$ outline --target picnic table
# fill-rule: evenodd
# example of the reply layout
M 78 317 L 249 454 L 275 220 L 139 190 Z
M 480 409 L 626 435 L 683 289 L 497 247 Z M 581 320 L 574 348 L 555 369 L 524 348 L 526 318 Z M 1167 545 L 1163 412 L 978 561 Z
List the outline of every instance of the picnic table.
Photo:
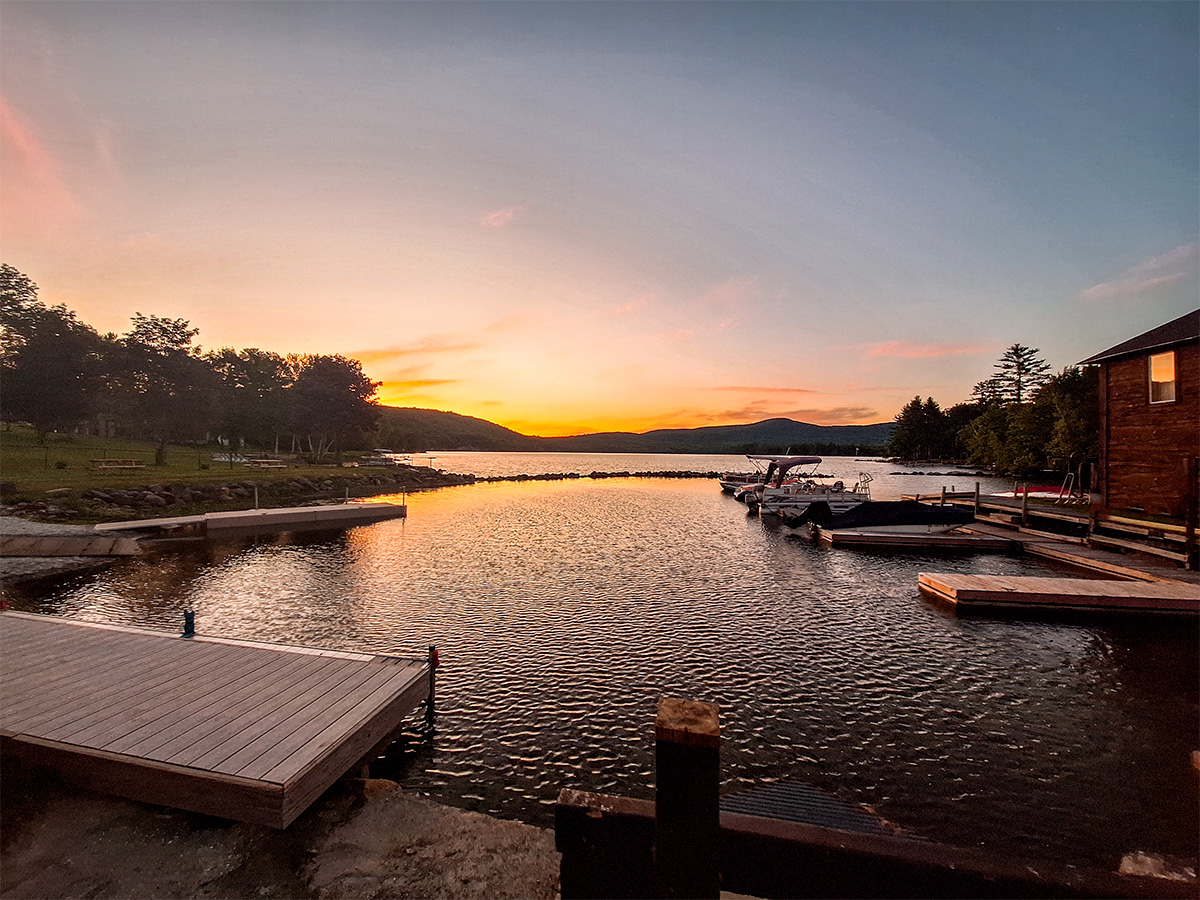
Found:
M 118 469 L 122 470 L 143 469 L 145 466 L 140 458 L 128 458 L 124 459 L 112 458 L 105 458 L 103 459 L 91 459 L 90 461 L 92 470 L 111 470 Z
M 247 459 L 244 465 L 249 468 L 268 469 L 283 468 L 287 468 L 287 463 L 281 459 L 265 458 L 259 458 L 255 459 Z

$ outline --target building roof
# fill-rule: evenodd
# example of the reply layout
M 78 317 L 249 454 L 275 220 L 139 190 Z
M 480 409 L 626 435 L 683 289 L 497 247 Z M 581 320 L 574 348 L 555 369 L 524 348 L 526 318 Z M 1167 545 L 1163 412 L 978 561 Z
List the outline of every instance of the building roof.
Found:
M 1200 341 L 1200 308 L 1180 317 L 1083 360 L 1079 365 L 1094 364 L 1129 355 L 1149 353 L 1185 343 Z

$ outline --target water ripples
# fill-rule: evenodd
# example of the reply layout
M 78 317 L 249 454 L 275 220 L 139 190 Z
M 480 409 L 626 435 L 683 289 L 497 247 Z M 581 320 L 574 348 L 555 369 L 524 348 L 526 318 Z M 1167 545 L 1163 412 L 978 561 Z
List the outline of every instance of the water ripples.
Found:
M 1187 766 L 1198 720 L 1195 628 L 1127 623 L 1058 623 L 957 618 L 918 596 L 915 573 L 922 570 L 1046 574 L 1046 566 L 1000 556 L 917 558 L 833 551 L 798 541 L 786 530 L 754 517 L 707 482 L 644 479 L 586 480 L 458 487 L 409 497 L 410 517 L 337 533 L 210 545 L 128 561 L 13 605 L 92 620 L 176 628 L 185 607 L 194 607 L 203 633 L 340 648 L 420 654 L 429 643 L 440 647 L 438 735 L 432 744 L 414 743 L 393 755 L 391 772 L 406 783 L 463 806 L 549 825 L 559 789 L 572 788 L 653 797 L 653 723 L 657 701 L 664 694 L 717 702 L 722 708 L 722 774 L 726 791 L 782 780 L 807 781 L 847 799 L 870 804 L 901 826 L 938 840 L 1029 857 L 1108 865 L 1135 848 L 1195 858 L 1196 780 Z

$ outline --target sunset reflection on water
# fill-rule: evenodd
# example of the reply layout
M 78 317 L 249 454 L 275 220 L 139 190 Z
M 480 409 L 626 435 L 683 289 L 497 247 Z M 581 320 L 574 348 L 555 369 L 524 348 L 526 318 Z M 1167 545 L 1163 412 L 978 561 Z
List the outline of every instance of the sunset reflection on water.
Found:
M 721 704 L 725 792 L 782 778 L 810 782 L 849 800 L 864 802 L 907 829 L 937 840 L 1026 857 L 1114 866 L 1122 853 L 1139 849 L 1195 858 L 1196 780 L 1188 765 L 1197 723 L 1196 631 L 1193 625 L 958 618 L 918 596 L 917 571 L 1054 574 L 1042 564 L 996 555 L 920 558 L 834 551 L 813 546 L 748 512 L 706 480 L 583 479 L 557 482 L 495 483 L 408 495 L 409 517 L 338 532 L 179 545 L 13 601 L 16 607 L 84 619 L 177 629 L 185 608 L 195 608 L 201 633 L 317 646 L 420 655 L 430 643 L 440 647 L 438 735 L 397 758 L 392 772 L 406 784 L 458 804 L 548 826 L 560 787 L 653 796 L 653 716 L 660 695 L 682 696 Z

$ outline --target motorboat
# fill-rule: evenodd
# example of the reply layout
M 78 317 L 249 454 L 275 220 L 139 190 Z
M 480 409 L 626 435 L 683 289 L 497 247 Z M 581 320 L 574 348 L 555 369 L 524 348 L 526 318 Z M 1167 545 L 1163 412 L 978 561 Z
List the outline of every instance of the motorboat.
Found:
M 776 455 L 746 455 L 754 467 L 754 471 L 744 472 L 726 472 L 721 474 L 718 479 L 723 492 L 736 494 L 742 488 L 759 484 L 764 481 L 766 467 L 762 464 L 776 461 L 784 457 Z
M 867 472 L 860 473 L 858 481 L 848 489 L 842 481 L 825 484 L 814 481 L 815 469 L 822 461 L 822 457 L 786 457 L 770 462 L 763 483 L 739 492 L 747 504 L 758 509 L 764 515 L 778 515 L 782 510 L 799 515 L 814 501 L 826 502 L 832 511 L 841 513 L 870 500 L 870 483 L 873 477 Z M 807 472 L 803 467 L 811 467 Z
M 801 514 L 786 510 L 779 513 L 781 523 L 792 528 L 808 526 L 820 527 L 823 532 L 842 532 L 896 534 L 933 534 L 944 533 L 975 521 L 974 511 L 960 507 L 932 505 L 910 500 L 895 501 L 877 501 L 858 505 L 839 514 L 823 501 L 812 502 Z

